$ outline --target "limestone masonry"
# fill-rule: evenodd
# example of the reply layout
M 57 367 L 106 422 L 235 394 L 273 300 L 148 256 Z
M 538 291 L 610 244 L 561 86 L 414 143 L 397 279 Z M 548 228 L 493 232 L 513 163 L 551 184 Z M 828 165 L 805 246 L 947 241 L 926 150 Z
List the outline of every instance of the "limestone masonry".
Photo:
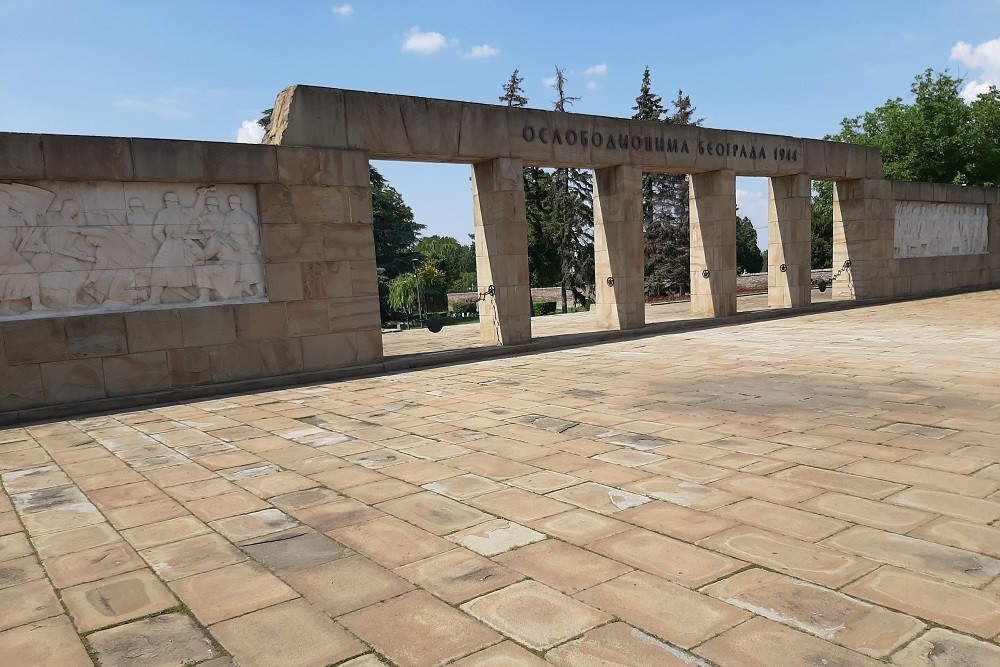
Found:
M 770 178 L 768 305 L 790 309 L 810 304 L 810 180 L 835 181 L 834 232 L 834 298 L 863 300 L 1000 284 L 1000 189 L 885 181 L 877 149 L 818 140 L 297 85 L 280 93 L 264 145 L 0 133 L 0 418 L 8 420 L 44 415 L 44 407 L 96 401 L 151 401 L 223 390 L 236 381 L 317 376 L 339 368 L 378 364 L 383 360 L 368 172 L 370 158 L 471 164 L 482 340 L 501 345 L 526 343 L 532 338 L 523 175 L 525 165 L 594 168 L 596 322 L 603 330 L 644 327 L 641 173 L 691 173 L 691 309 L 698 316 L 719 317 L 736 313 L 735 180 L 737 174 Z

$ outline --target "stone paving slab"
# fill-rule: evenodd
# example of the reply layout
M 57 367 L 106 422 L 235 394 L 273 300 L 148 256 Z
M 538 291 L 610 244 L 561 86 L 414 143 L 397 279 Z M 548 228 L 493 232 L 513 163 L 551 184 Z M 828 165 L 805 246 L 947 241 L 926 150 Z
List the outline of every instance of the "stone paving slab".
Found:
M 178 664 L 236 667 L 258 665 L 381 665 L 662 664 L 711 665 L 836 664 L 955 665 L 992 664 L 1000 651 L 1000 294 L 993 291 L 740 324 L 202 401 L 0 429 L 0 664 L 44 666 Z M 586 326 L 582 315 L 540 319 L 539 332 Z

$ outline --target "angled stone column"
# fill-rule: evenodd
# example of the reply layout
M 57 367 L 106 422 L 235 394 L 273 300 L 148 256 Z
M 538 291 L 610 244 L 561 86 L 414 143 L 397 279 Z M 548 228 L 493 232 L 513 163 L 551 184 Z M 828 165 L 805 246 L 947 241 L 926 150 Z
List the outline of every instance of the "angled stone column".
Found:
M 477 278 L 480 294 L 492 286 L 494 292 L 479 303 L 481 339 L 487 343 L 506 345 L 528 342 L 531 338 L 531 306 L 529 282 L 525 197 L 523 185 L 523 163 L 520 159 L 499 158 L 473 165 L 473 185 Z
M 888 294 L 887 287 L 891 282 L 888 270 L 893 254 L 894 230 L 894 203 L 891 182 L 880 179 L 853 179 L 835 182 L 834 191 L 833 254 L 833 271 L 835 276 L 843 268 L 845 261 L 850 260 L 850 268 L 842 271 L 833 284 L 833 299 L 865 299 L 882 297 Z
M 639 168 L 621 166 L 596 170 L 594 196 L 596 304 L 597 327 L 601 329 L 632 329 L 644 326 L 644 304 L 643 260 L 644 241 L 642 227 L 642 174 Z
M 719 317 L 733 315 L 737 312 L 736 295 L 736 178 L 734 170 L 721 170 L 690 175 L 690 232 L 691 306 L 693 315 L 704 317 Z
M 811 179 L 805 175 L 782 176 L 769 178 L 769 205 L 768 209 L 769 227 L 768 260 L 768 307 L 801 307 L 811 303 Z

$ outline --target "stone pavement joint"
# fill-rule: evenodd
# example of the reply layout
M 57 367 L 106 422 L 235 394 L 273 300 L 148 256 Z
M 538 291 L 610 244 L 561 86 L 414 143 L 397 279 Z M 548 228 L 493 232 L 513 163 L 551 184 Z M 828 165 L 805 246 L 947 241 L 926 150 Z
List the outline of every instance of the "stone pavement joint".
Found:
M 533 664 L 707 665 L 717 667 L 785 664 L 896 665 L 983 664 L 1000 661 L 1000 292 L 989 291 L 614 340 L 598 345 L 462 361 L 449 365 L 0 429 L 0 664 L 37 667 L 187 664 L 211 667 Z

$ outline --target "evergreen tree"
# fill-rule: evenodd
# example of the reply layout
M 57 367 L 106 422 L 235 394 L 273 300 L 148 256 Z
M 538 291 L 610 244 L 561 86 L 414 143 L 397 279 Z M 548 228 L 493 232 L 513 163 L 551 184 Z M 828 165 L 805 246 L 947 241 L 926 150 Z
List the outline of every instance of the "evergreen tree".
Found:
M 504 94 L 498 99 L 510 107 L 523 107 L 527 105 L 528 100 L 524 95 L 524 91 L 521 85 L 525 79 L 519 76 L 519 70 L 515 69 L 512 73 L 510 79 L 503 87 Z
M 689 281 L 690 262 L 689 257 L 689 222 L 690 216 L 687 175 L 643 174 L 643 226 L 645 239 L 644 268 L 645 288 L 648 296 L 663 295 L 668 289 L 679 291 L 686 288 Z M 679 90 L 672 114 L 664 108 L 661 97 L 652 92 L 649 67 L 645 67 L 637 103 L 633 108 L 633 119 L 676 124 L 700 124 L 703 119 L 694 119 L 695 108 L 688 97 Z
M 553 185 L 552 173 L 539 167 L 525 167 L 524 172 L 524 184 L 526 207 L 529 273 L 530 286 L 551 286 L 560 282 L 561 274 L 558 246 L 559 227 L 552 210 L 551 193 Z M 527 106 L 528 100 L 521 85 L 524 79 L 519 74 L 519 70 L 515 69 L 507 83 L 503 84 L 503 95 L 498 99 L 510 107 L 522 107 Z
M 994 187 L 1000 183 L 1000 91 L 994 86 L 968 103 L 962 98 L 962 78 L 928 69 L 916 76 L 910 88 L 912 103 L 897 97 L 862 115 L 842 120 L 840 132 L 824 139 L 875 146 L 881 150 L 885 177 L 890 180 L 950 183 Z M 827 251 L 832 235 L 833 186 L 828 181 L 814 184 L 813 211 L 813 269 L 832 266 L 832 250 Z
M 755 230 L 750 219 L 744 216 L 737 216 L 736 223 L 736 242 L 737 268 L 739 272 L 759 273 L 763 266 L 763 255 L 758 245 L 756 228 Z
M 586 305 L 590 302 L 594 286 L 594 250 L 592 198 L 593 194 L 592 171 L 568 168 L 555 169 L 552 180 L 551 204 L 555 218 L 560 225 L 557 239 L 561 271 L 560 285 L 562 290 L 563 312 L 568 310 L 568 292 L 572 292 L 574 303 Z M 567 107 L 580 98 L 566 95 L 565 88 L 566 81 L 563 69 L 556 67 L 556 76 L 553 86 L 558 94 L 553 106 L 557 112 L 567 112 Z

